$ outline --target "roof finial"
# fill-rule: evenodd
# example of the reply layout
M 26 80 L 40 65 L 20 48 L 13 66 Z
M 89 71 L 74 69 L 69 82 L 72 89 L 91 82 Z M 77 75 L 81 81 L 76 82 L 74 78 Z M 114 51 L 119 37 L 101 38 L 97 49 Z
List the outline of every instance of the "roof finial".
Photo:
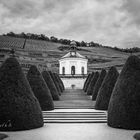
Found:
M 70 44 L 71 48 L 70 47 L 71 51 L 72 51 L 76 52 L 77 46 L 77 44 L 73 39 Z

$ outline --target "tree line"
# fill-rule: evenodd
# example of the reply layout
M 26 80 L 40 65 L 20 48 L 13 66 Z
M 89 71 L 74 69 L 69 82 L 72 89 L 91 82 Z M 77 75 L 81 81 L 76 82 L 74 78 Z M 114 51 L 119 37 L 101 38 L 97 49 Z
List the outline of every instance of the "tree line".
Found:
M 71 41 L 72 40 L 66 39 L 58 39 L 58 38 L 53 36 L 49 37 L 43 34 L 26 33 L 23 32 L 18 34 L 17 34 L 13 32 L 8 32 L 10 33 L 4 34 L 2 35 L 7 36 L 21 38 L 30 39 L 41 40 L 48 41 L 56 43 L 60 43 L 64 45 L 70 45 Z M 123 52 L 130 53 L 140 52 L 140 48 L 136 47 L 130 48 L 122 48 L 107 46 L 105 46 L 101 44 L 93 42 L 94 41 L 89 42 L 81 41 L 82 42 L 76 41 L 75 41 L 77 45 L 77 47 L 100 47 L 109 48 L 119 51 Z

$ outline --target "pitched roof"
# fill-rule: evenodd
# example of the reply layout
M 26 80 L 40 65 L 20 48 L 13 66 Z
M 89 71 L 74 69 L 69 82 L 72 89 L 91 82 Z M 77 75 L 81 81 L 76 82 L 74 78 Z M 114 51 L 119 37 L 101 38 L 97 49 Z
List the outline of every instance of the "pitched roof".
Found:
M 66 58 L 81 58 L 86 59 L 86 57 L 82 55 L 77 52 L 70 52 L 68 53 L 62 57 L 61 58 L 61 59 Z

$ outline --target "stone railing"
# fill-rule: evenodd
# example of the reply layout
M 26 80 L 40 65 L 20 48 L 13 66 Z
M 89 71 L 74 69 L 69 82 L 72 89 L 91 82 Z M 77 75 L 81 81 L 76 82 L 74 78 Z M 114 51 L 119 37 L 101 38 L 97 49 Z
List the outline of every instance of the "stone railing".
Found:
M 74 75 L 68 74 L 59 74 L 60 78 L 86 78 L 87 76 L 87 74 L 82 74 L 84 75 L 80 74 L 76 74 Z

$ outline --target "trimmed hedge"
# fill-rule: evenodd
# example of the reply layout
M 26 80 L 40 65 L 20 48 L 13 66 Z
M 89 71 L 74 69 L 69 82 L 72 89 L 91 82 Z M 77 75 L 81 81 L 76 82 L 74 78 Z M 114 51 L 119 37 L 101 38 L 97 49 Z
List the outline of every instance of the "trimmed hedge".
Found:
M 54 75 L 51 71 L 48 71 L 51 76 L 52 79 L 57 89 L 59 95 L 61 95 L 61 91 L 57 81 L 56 80 L 55 76 Z
M 92 78 L 94 77 L 94 72 L 92 72 L 85 86 L 85 90 L 83 91 L 87 92 L 88 89 Z
M 114 87 L 116 82 L 119 75 L 119 74 L 116 68 L 115 67 L 111 67 L 108 72 L 104 79 L 104 80 L 98 93 L 96 100 L 95 109 L 100 110 L 107 110 L 108 108 L 109 101 Z
M 44 71 L 43 70 L 42 75 L 46 83 L 47 84 L 53 99 L 54 100 L 59 100 L 59 95 L 55 85 L 51 77 L 49 72 L 48 71 Z
M 20 66 L 20 65 L 16 59 L 17 58 L 10 57 L 3 63 L 0 69 L 0 131 L 12 131 L 27 130 L 42 127 L 43 125 L 43 118 L 41 109 L 38 101 L 34 95 L 28 82 Z
M 95 72 L 95 73 L 92 79 L 91 80 L 90 84 L 87 91 L 87 95 L 92 95 L 93 91 L 93 89 L 96 83 L 99 76 L 99 72 Z
M 139 130 L 140 128 L 140 59 L 136 56 L 130 56 L 127 60 L 124 66 L 118 79 L 112 94 L 109 105 L 108 112 L 108 125 L 112 127 L 119 128 L 135 130 Z
M 63 82 L 58 74 L 56 74 L 62 86 L 63 90 L 65 90 L 65 88 Z
M 53 110 L 54 108 L 53 100 L 49 89 L 42 76 L 38 70 L 36 66 L 32 65 L 34 66 L 31 66 L 27 74 L 27 78 L 34 93 L 34 94 L 38 100 L 40 104 L 42 110 L 45 111 L 49 110 Z
M 103 68 L 98 79 L 93 90 L 92 96 L 92 100 L 96 100 L 97 95 L 102 83 L 104 79 L 106 74 L 106 70 L 104 69 Z
M 63 92 L 63 87 L 58 77 L 57 73 L 53 73 L 55 78 L 56 78 L 56 80 L 59 86 L 61 92 Z
M 91 74 L 92 73 L 89 73 L 85 81 L 83 87 L 84 92 L 85 90 L 85 88 L 87 84 L 87 80 L 88 81 Z

